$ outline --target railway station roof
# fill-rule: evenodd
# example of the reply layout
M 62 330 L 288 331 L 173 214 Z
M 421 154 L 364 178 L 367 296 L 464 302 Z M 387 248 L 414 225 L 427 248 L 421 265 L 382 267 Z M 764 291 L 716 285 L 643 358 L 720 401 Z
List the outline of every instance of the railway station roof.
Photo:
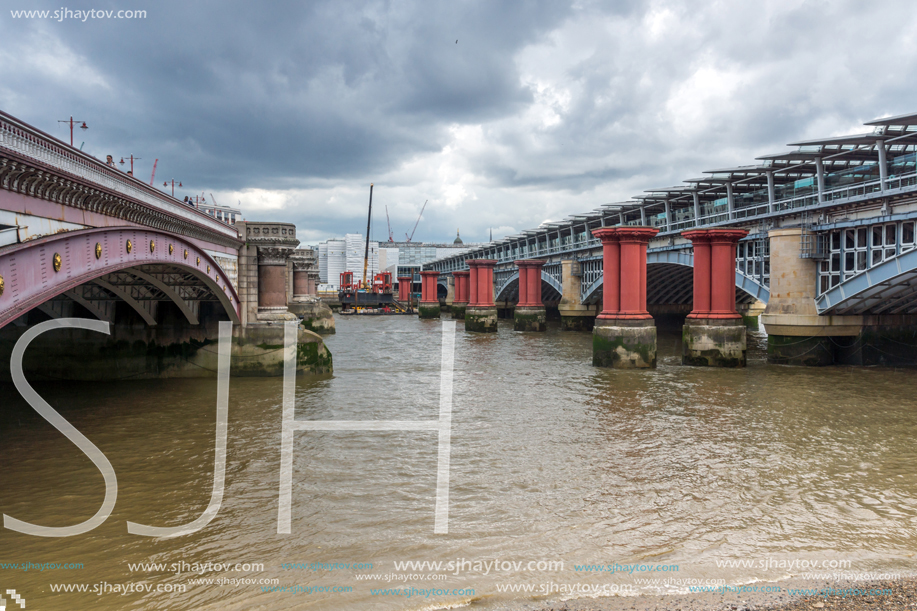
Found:
M 755 163 L 702 171 L 703 176 L 685 179 L 681 185 L 649 189 L 627 201 L 604 204 L 591 211 L 568 215 L 563 221 L 549 221 L 534 229 L 524 230 L 495 243 L 503 244 L 535 237 L 546 239 L 547 234 L 562 231 L 575 225 L 593 227 L 605 224 L 607 219 L 616 225 L 618 212 L 627 221 L 633 222 L 640 210 L 654 217 L 664 210 L 666 202 L 674 212 L 693 205 L 695 194 L 701 204 L 722 203 L 731 188 L 737 206 L 756 205 L 763 199 L 767 202 L 768 174 L 772 177 L 779 201 L 781 194 L 794 193 L 796 189 L 810 189 L 821 162 L 827 180 L 847 181 L 850 177 L 869 175 L 875 170 L 868 167 L 879 163 L 879 146 L 885 146 L 887 163 L 891 164 L 894 158 L 917 151 L 917 112 L 870 120 L 865 125 L 874 128 L 872 132 L 799 140 L 788 144 L 789 150 L 757 156 Z

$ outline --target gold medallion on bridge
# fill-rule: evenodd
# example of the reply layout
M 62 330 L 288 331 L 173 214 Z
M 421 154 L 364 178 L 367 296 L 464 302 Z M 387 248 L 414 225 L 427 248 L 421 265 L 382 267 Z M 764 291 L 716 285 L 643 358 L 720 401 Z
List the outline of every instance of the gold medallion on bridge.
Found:
M 126 245 L 126 249 L 128 254 L 130 254 L 132 250 L 133 245 L 131 240 L 127 240 Z
M 211 270 L 211 268 L 208 264 L 207 269 L 207 273 L 209 274 Z
M 53 268 L 55 272 L 59 272 L 61 268 L 62 264 L 62 259 L 59 253 L 54 253 L 52 261 Z
M 169 246 L 169 254 L 172 255 L 174 251 L 174 247 L 171 243 Z
M 101 258 L 102 252 L 102 247 L 100 243 L 95 244 L 95 256 L 97 260 Z
M 184 259 L 187 259 L 189 254 L 187 249 L 185 249 L 184 252 Z
M 196 263 L 199 267 L 200 263 L 200 257 L 197 257 L 196 259 Z
M 155 243 L 152 239 L 150 242 L 150 251 L 152 254 L 155 250 Z
M 5 284 L 4 280 L 2 276 L 0 276 L 0 296 L 2 296 L 4 291 L 5 285 Z

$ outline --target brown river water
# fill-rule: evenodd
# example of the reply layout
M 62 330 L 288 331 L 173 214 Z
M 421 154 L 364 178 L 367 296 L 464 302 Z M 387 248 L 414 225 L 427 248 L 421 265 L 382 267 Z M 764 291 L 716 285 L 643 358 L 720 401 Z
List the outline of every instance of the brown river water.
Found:
M 497 335 L 456 332 L 448 534 L 433 534 L 438 435 L 431 431 L 332 431 L 295 433 L 292 534 L 277 534 L 282 379 L 231 379 L 225 496 L 218 516 L 203 530 L 183 537 L 158 539 L 127 534 L 126 521 L 169 527 L 193 521 L 208 505 L 213 475 L 216 380 L 125 381 L 101 385 L 33 380 L 38 392 L 107 455 L 118 477 L 117 505 L 106 522 L 88 534 L 65 538 L 40 538 L 0 529 L 0 590 L 15 589 L 34 610 L 111 609 L 438 609 L 472 604 L 483 609 L 517 607 L 600 594 L 677 593 L 702 584 L 743 584 L 816 574 L 913 573 L 917 565 L 917 370 L 866 368 L 797 368 L 766 365 L 764 329 L 749 332 L 749 367 L 737 371 L 680 366 L 678 326 L 660 326 L 658 370 L 615 371 L 592 368 L 590 334 L 561 332 L 556 323 L 544 334 L 520 334 L 502 320 Z M 337 318 L 337 334 L 326 339 L 334 358 L 335 374 L 296 382 L 297 419 L 432 420 L 438 416 L 442 322 L 405 317 Z M 63 526 L 84 521 L 98 510 L 105 490 L 100 472 L 79 450 L 29 408 L 12 387 L 4 387 L 0 420 L 0 512 L 38 525 Z M 25 571 L 8 563 L 43 565 Z

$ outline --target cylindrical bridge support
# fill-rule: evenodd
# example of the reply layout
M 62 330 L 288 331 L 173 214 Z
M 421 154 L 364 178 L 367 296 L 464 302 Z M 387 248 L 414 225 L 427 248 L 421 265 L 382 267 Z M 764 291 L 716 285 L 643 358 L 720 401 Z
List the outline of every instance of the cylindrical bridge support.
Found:
M 469 281 L 470 297 L 468 305 L 465 311 L 465 331 L 480 332 L 497 332 L 497 312 L 493 299 L 493 270 L 497 260 L 476 259 L 466 261 L 470 269 Z
M 418 307 L 418 311 L 420 318 L 425 319 L 439 318 L 441 311 L 439 301 L 437 295 L 437 280 L 439 276 L 439 272 L 435 271 L 421 271 L 422 285 L 421 299 Z
M 288 286 L 287 263 L 293 252 L 292 248 L 267 247 L 269 248 L 259 248 L 258 265 L 258 313 L 263 314 L 287 313 L 288 309 L 288 299 L 287 290 Z
M 470 271 L 457 271 L 453 273 L 455 285 L 455 295 L 451 310 L 453 319 L 464 320 L 466 310 L 469 300 L 469 281 Z
M 682 232 L 682 236 L 690 240 L 694 248 L 694 273 L 693 310 L 687 317 L 683 330 L 683 364 L 690 365 L 732 367 L 742 367 L 746 365 L 746 329 L 741 316 L 736 309 L 735 290 L 736 244 L 749 233 L 740 229 L 711 229 Z
M 412 304 L 412 292 L 413 276 L 403 276 L 398 278 L 399 292 L 398 301 L 409 308 Z
M 658 229 L 647 227 L 614 227 L 593 230 L 592 234 L 601 240 L 603 247 L 603 310 L 597 318 L 593 332 L 593 365 L 623 369 L 638 368 L 654 368 L 656 364 L 656 330 L 653 318 L 646 309 L 646 272 L 647 248 L 649 240 L 658 233 Z
M 546 312 L 542 301 L 541 278 L 541 271 L 545 262 L 541 260 L 520 260 L 515 262 L 519 270 L 519 299 L 514 312 L 514 331 L 544 331 L 546 327 Z

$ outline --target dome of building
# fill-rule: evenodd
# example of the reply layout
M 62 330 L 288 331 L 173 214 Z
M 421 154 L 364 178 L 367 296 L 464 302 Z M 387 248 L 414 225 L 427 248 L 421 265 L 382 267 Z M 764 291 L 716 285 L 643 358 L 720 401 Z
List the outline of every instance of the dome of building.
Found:
M 464 243 L 463 242 L 460 237 L 459 232 L 457 229 L 457 235 L 454 241 L 454 244 L 458 245 L 462 245 Z

